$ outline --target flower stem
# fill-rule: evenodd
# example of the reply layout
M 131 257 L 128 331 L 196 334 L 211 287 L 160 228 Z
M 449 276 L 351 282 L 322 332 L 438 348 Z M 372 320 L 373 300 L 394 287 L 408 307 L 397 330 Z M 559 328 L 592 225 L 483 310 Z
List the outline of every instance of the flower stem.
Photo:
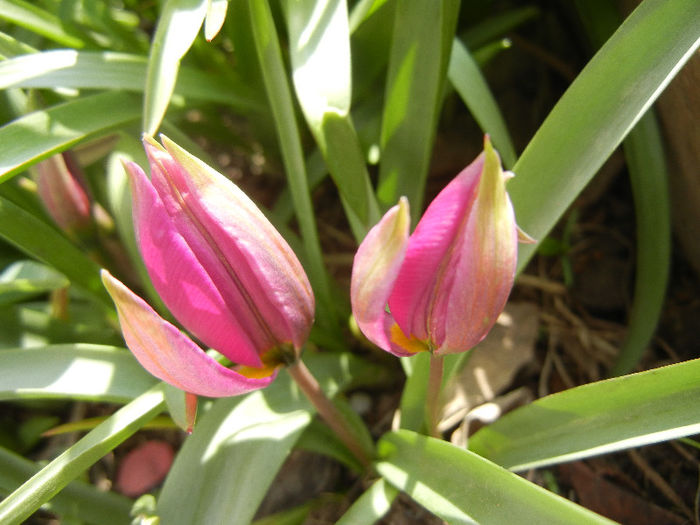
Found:
M 440 399 L 441 388 L 444 365 L 443 357 L 431 353 L 428 386 L 426 397 L 426 404 L 428 431 L 430 436 L 435 437 L 439 437 L 437 426 L 439 421 Z
M 352 431 L 347 425 L 344 417 L 322 390 L 318 382 L 303 362 L 300 358 L 286 369 L 292 378 L 317 410 L 319 414 L 345 445 L 351 451 L 364 467 L 369 467 L 370 461 L 364 449 L 358 441 Z

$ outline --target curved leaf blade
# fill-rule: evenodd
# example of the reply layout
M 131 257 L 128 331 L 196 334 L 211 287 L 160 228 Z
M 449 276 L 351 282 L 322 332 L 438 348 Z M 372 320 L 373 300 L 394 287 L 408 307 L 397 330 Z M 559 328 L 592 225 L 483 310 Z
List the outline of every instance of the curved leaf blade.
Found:
M 491 425 L 483 428 L 470 438 L 469 445 L 470 450 L 496 463 L 512 470 L 520 470 L 559 463 L 700 433 L 700 358 L 640 373 L 584 385 L 545 397 L 511 412 Z
M 130 521 L 129 514 L 132 504 L 131 500 L 113 492 L 105 492 L 101 491 L 91 484 L 76 480 L 68 484 L 63 491 L 58 494 L 49 502 L 45 504 L 45 508 L 62 516 L 77 518 L 93 525 L 128 525 Z M 7 450 L 0 446 L 0 494 L 7 495 L 21 485 L 24 481 L 37 473 L 41 469 L 37 464 Z
M 613 522 L 581 507 L 522 478 L 475 454 L 438 439 L 430 438 L 405 430 L 385 434 L 379 442 L 380 461 L 376 465 L 377 471 L 390 483 L 406 493 L 423 506 L 451 524 L 502 523 L 511 523 L 515 515 L 520 523 L 575 524 L 609 524 Z
M 0 352 L 0 400 L 35 399 L 78 399 L 121 403 L 130 401 L 155 384 L 157 380 L 143 369 L 127 349 L 98 345 L 72 344 L 70 345 L 52 345 L 41 347 L 4 350 Z
M 528 145 L 513 169 L 517 176 L 509 182 L 508 188 L 520 226 L 534 238 L 542 240 L 611 153 L 654 101 L 675 74 L 700 44 L 700 3 L 695 0 L 645 0 L 627 19 L 587 65 L 557 104 Z M 519 269 L 523 268 L 536 249 L 536 243 L 520 246 Z
M 149 61 L 144 56 L 122 53 L 66 50 L 62 49 L 22 55 L 0 62 L 0 89 L 16 87 L 54 88 L 58 86 L 79 89 L 97 89 L 124 90 L 142 92 L 145 88 L 143 81 Z M 174 90 L 174 94 L 192 98 L 228 104 L 242 112 L 262 111 L 263 105 L 243 80 L 231 75 L 224 84 L 217 76 L 189 67 L 181 67 Z
M 146 79 L 143 122 L 143 131 L 149 135 L 155 134 L 164 116 L 174 89 L 181 60 L 190 48 L 205 19 L 209 2 L 208 0 L 168 0 L 164 6 L 160 16 L 151 48 Z
M 164 405 L 161 385 L 157 385 L 122 408 L 51 462 L 0 503 L 0 522 L 9 525 L 19 524 L 74 479 L 102 457 L 130 436 L 161 411 Z
M 55 153 L 66 150 L 75 144 L 91 136 L 108 131 L 138 119 L 141 113 L 138 99 L 134 95 L 116 91 L 87 96 L 26 115 L 11 122 L 0 128 L 0 142 L 3 146 L 3 154 L 0 160 L 0 183 L 21 172 L 31 165 Z
M 4 239 L 29 255 L 61 272 L 73 284 L 81 288 L 93 298 L 106 305 L 111 305 L 110 299 L 101 283 L 99 276 L 100 267 L 56 230 L 32 214 L 8 200 L 0 195 L 0 238 Z

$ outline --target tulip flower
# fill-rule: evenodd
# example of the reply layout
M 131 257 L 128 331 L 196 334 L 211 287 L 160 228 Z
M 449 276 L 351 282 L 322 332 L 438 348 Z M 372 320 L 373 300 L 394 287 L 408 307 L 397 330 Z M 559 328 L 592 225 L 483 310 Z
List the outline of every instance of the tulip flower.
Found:
M 172 314 L 191 334 L 235 363 L 234 368 L 227 368 L 213 359 L 179 329 L 161 317 L 144 301 L 104 270 L 103 281 L 116 304 L 126 344 L 138 360 L 153 375 L 189 393 L 215 397 L 235 395 L 266 386 L 274 379 L 278 367 L 295 361 L 308 335 L 314 314 L 314 300 L 310 285 L 300 263 L 286 242 L 248 197 L 228 179 L 166 138 L 162 138 L 164 148 L 150 137 L 144 137 L 144 144 L 150 165 L 151 179 L 135 163 L 126 164 L 133 200 L 133 214 L 138 245 L 154 287 Z
M 91 205 L 91 200 L 77 165 L 71 158 L 69 152 L 52 156 L 37 164 L 37 193 L 47 212 L 56 224 L 70 236 L 75 237 L 80 233 L 90 230 L 93 225 Z
M 514 282 L 519 237 L 523 240 L 516 225 L 513 208 L 505 189 L 505 181 L 513 175 L 502 170 L 500 159 L 486 136 L 485 151 L 442 190 L 429 206 L 410 237 L 408 201 L 403 197 L 370 231 L 360 246 L 354 259 L 351 286 L 352 309 L 359 328 L 370 340 L 381 348 L 398 356 L 409 356 L 421 351 L 429 351 L 437 356 L 469 350 L 485 337 L 503 309 Z

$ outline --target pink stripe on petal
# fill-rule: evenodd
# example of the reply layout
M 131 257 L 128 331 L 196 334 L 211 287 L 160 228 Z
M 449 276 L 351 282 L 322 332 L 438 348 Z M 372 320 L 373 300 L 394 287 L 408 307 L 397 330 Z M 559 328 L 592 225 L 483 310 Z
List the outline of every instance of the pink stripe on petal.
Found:
M 310 285 L 301 265 L 289 246 L 256 206 L 235 184 L 167 139 L 162 137 L 168 153 L 151 148 L 151 155 L 161 167 L 162 185 L 154 178 L 154 184 L 168 206 L 168 212 L 177 217 L 176 225 L 215 280 L 229 307 L 245 320 L 241 319 L 241 325 L 249 327 L 248 336 L 259 341 L 262 350 L 280 342 L 291 342 L 299 349 L 305 341 L 314 315 L 314 300 Z
M 259 368 L 262 364 L 258 352 L 258 348 L 241 327 L 239 319 L 223 298 L 212 277 L 193 252 L 191 247 L 178 231 L 148 178 L 136 164 L 131 163 L 126 166 L 129 172 L 134 203 L 133 213 L 139 247 L 155 289 L 178 321 L 207 345 L 214 348 L 236 363 Z
M 388 300 L 390 310 L 394 318 L 405 334 L 423 340 L 432 339 L 433 344 L 441 344 L 429 332 L 431 310 L 437 288 L 445 278 L 450 279 L 449 266 L 446 262 L 462 226 L 476 197 L 476 191 L 485 158 L 481 155 L 448 184 L 430 204 L 410 238 L 404 262 L 394 285 L 394 290 Z
M 354 258 L 351 281 L 351 299 L 353 315 L 359 327 L 368 339 L 386 351 L 402 356 L 412 354 L 391 342 L 391 327 L 395 324 L 391 315 L 386 312 L 387 301 L 392 292 L 406 252 L 410 220 L 407 200 L 402 197 L 399 204 L 391 208 L 378 223 L 369 232 L 359 247 Z
M 221 365 L 209 356 L 174 326 L 160 317 L 149 305 L 106 271 L 102 270 L 102 281 L 116 304 L 123 335 L 129 348 L 143 367 L 156 377 L 186 392 L 209 397 L 235 396 L 265 387 L 274 380 L 276 373 L 261 379 L 251 379 L 235 372 Z

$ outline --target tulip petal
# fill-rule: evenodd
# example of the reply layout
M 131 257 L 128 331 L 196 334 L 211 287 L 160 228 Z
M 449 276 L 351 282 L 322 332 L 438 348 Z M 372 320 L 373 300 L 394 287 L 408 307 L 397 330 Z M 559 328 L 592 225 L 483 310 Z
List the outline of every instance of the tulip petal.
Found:
M 128 347 L 144 368 L 158 378 L 189 393 L 210 397 L 221 397 L 238 395 L 265 387 L 275 379 L 276 372 L 265 378 L 251 379 L 221 365 L 207 354 L 173 325 L 160 317 L 149 305 L 106 271 L 102 270 L 102 281 L 115 302 L 123 334 Z
M 305 341 L 314 316 L 314 300 L 310 285 L 301 265 L 289 246 L 250 199 L 228 179 L 166 138 L 162 137 L 165 150 L 151 139 L 145 137 L 144 142 L 151 164 L 153 183 L 178 231 L 197 256 L 198 260 L 221 292 L 224 300 L 257 348 L 263 351 L 281 343 L 291 343 L 299 350 Z
M 501 169 L 500 158 L 486 138 L 483 171 L 480 178 L 477 195 L 469 214 L 454 242 L 454 246 L 445 261 L 442 275 L 437 284 L 430 322 L 430 329 L 437 344 L 436 353 L 443 354 L 469 350 L 482 340 L 492 327 L 504 307 L 512 287 L 516 271 L 518 234 L 513 209 L 505 189 L 506 178 Z
M 155 289 L 178 321 L 208 346 L 216 349 L 234 362 L 255 367 L 262 365 L 256 346 L 243 329 L 212 279 L 193 252 L 190 246 L 178 231 L 150 181 L 138 165 L 130 163 L 125 166 L 129 174 L 134 203 L 133 207 L 134 221 L 139 247 Z
M 387 301 L 393 288 L 406 252 L 410 220 L 407 200 L 403 196 L 398 205 L 391 208 L 378 223 L 369 232 L 359 247 L 354 259 L 351 281 L 351 296 L 352 310 L 358 326 L 368 339 L 383 349 L 399 356 L 406 356 L 414 354 L 416 350 L 425 348 L 413 345 L 398 328 L 392 316 L 386 310 Z
M 432 339 L 432 343 L 441 343 L 429 334 L 431 311 L 437 289 L 441 281 L 450 277 L 449 266 L 445 263 L 459 236 L 476 196 L 476 191 L 484 161 L 483 153 L 445 187 L 429 206 L 411 236 L 403 265 L 394 285 L 394 289 L 388 300 L 390 311 L 405 334 L 412 336 L 420 340 Z

